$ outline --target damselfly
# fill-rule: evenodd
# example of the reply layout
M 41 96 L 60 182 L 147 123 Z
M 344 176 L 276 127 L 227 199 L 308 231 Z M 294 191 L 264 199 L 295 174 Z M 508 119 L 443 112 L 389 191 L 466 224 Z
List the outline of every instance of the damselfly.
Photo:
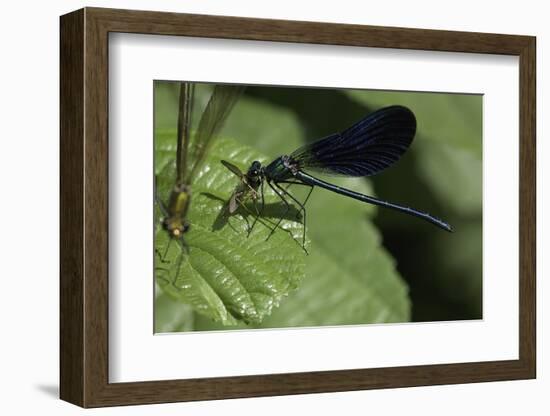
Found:
M 230 198 L 228 206 L 230 213 L 234 213 L 239 205 L 243 206 L 246 199 L 252 199 L 257 212 L 252 228 L 262 214 L 265 205 L 264 192 L 264 184 L 270 187 L 280 198 L 286 206 L 285 216 L 293 202 L 298 205 L 303 216 L 304 231 L 303 244 L 305 245 L 306 204 L 315 185 L 342 195 L 364 202 L 396 210 L 425 220 L 447 231 L 452 231 L 451 226 L 442 220 L 425 212 L 412 208 L 385 201 L 332 184 L 310 175 L 305 170 L 327 174 L 351 177 L 362 177 L 375 175 L 394 164 L 410 146 L 416 132 L 416 118 L 408 108 L 401 106 L 390 106 L 371 113 L 341 133 L 336 133 L 301 147 L 289 155 L 280 156 L 266 166 L 262 166 L 260 162 L 254 161 L 245 174 L 231 162 L 221 161 L 224 165 L 240 178 L 240 182 Z M 290 185 L 302 185 L 310 188 L 305 201 L 301 202 L 287 190 Z M 271 232 L 277 229 L 283 218 L 283 214 Z M 259 200 L 260 208 L 256 208 Z
M 163 262 L 172 240 L 178 242 L 184 252 L 188 249 L 182 237 L 190 228 L 187 215 L 191 202 L 191 190 L 193 181 L 203 162 L 214 137 L 217 135 L 245 87 L 228 85 L 216 85 L 202 114 L 192 141 L 191 139 L 191 129 L 195 87 L 193 83 L 183 82 L 180 86 L 177 137 L 176 160 L 176 173 L 175 182 L 167 202 L 164 203 L 156 188 L 155 193 L 156 200 L 163 217 L 161 221 L 162 227 L 168 234 L 170 238 L 163 255 L 158 254 Z M 158 181 L 155 176 L 155 185 Z

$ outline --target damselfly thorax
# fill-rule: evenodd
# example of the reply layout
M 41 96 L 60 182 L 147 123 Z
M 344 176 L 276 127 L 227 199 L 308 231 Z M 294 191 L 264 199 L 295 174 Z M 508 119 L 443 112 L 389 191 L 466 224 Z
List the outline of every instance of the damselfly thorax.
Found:
M 190 186 L 183 184 L 176 184 L 173 188 L 170 195 L 167 207 L 167 215 L 162 220 L 162 225 L 165 231 L 167 231 L 171 238 L 180 239 L 184 233 L 188 231 L 190 227 L 188 221 L 186 220 L 187 212 L 189 208 L 191 200 L 191 191 Z

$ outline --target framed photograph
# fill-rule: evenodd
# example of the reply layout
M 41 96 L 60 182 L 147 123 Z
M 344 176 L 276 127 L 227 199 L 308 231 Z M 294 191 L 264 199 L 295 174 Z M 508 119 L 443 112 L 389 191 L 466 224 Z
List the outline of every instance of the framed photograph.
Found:
M 61 381 L 60 398 L 83 407 L 92 407 L 462 383 L 535 378 L 536 373 L 535 294 L 535 37 L 106 9 L 84 8 L 61 17 Z

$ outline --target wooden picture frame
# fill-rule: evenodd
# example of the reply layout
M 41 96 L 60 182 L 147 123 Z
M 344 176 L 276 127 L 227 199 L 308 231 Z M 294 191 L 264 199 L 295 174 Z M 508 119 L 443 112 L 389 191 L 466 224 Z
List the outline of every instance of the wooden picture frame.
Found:
M 61 17 L 61 155 L 60 332 L 60 395 L 62 399 L 83 407 L 92 407 L 343 391 L 536 378 L 535 293 L 536 206 L 535 181 L 535 49 L 535 37 L 523 36 L 412 29 L 215 16 L 91 8 L 84 8 Z M 519 360 L 514 360 L 297 373 L 125 383 L 109 383 L 108 372 L 108 38 L 110 32 L 285 42 L 510 55 L 518 56 L 520 69 L 519 114 L 520 125 L 519 246 Z

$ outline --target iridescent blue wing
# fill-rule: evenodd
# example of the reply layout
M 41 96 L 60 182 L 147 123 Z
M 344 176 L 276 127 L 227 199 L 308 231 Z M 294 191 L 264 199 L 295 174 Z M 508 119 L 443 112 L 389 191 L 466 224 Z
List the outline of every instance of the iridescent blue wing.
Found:
M 368 115 L 343 132 L 330 135 L 315 142 L 307 144 L 293 152 L 290 156 L 298 165 L 300 169 L 316 171 L 329 174 L 358 177 L 375 175 L 393 164 L 406 152 L 414 137 L 416 130 L 416 120 L 414 114 L 408 108 L 401 106 L 389 106 L 381 109 Z

